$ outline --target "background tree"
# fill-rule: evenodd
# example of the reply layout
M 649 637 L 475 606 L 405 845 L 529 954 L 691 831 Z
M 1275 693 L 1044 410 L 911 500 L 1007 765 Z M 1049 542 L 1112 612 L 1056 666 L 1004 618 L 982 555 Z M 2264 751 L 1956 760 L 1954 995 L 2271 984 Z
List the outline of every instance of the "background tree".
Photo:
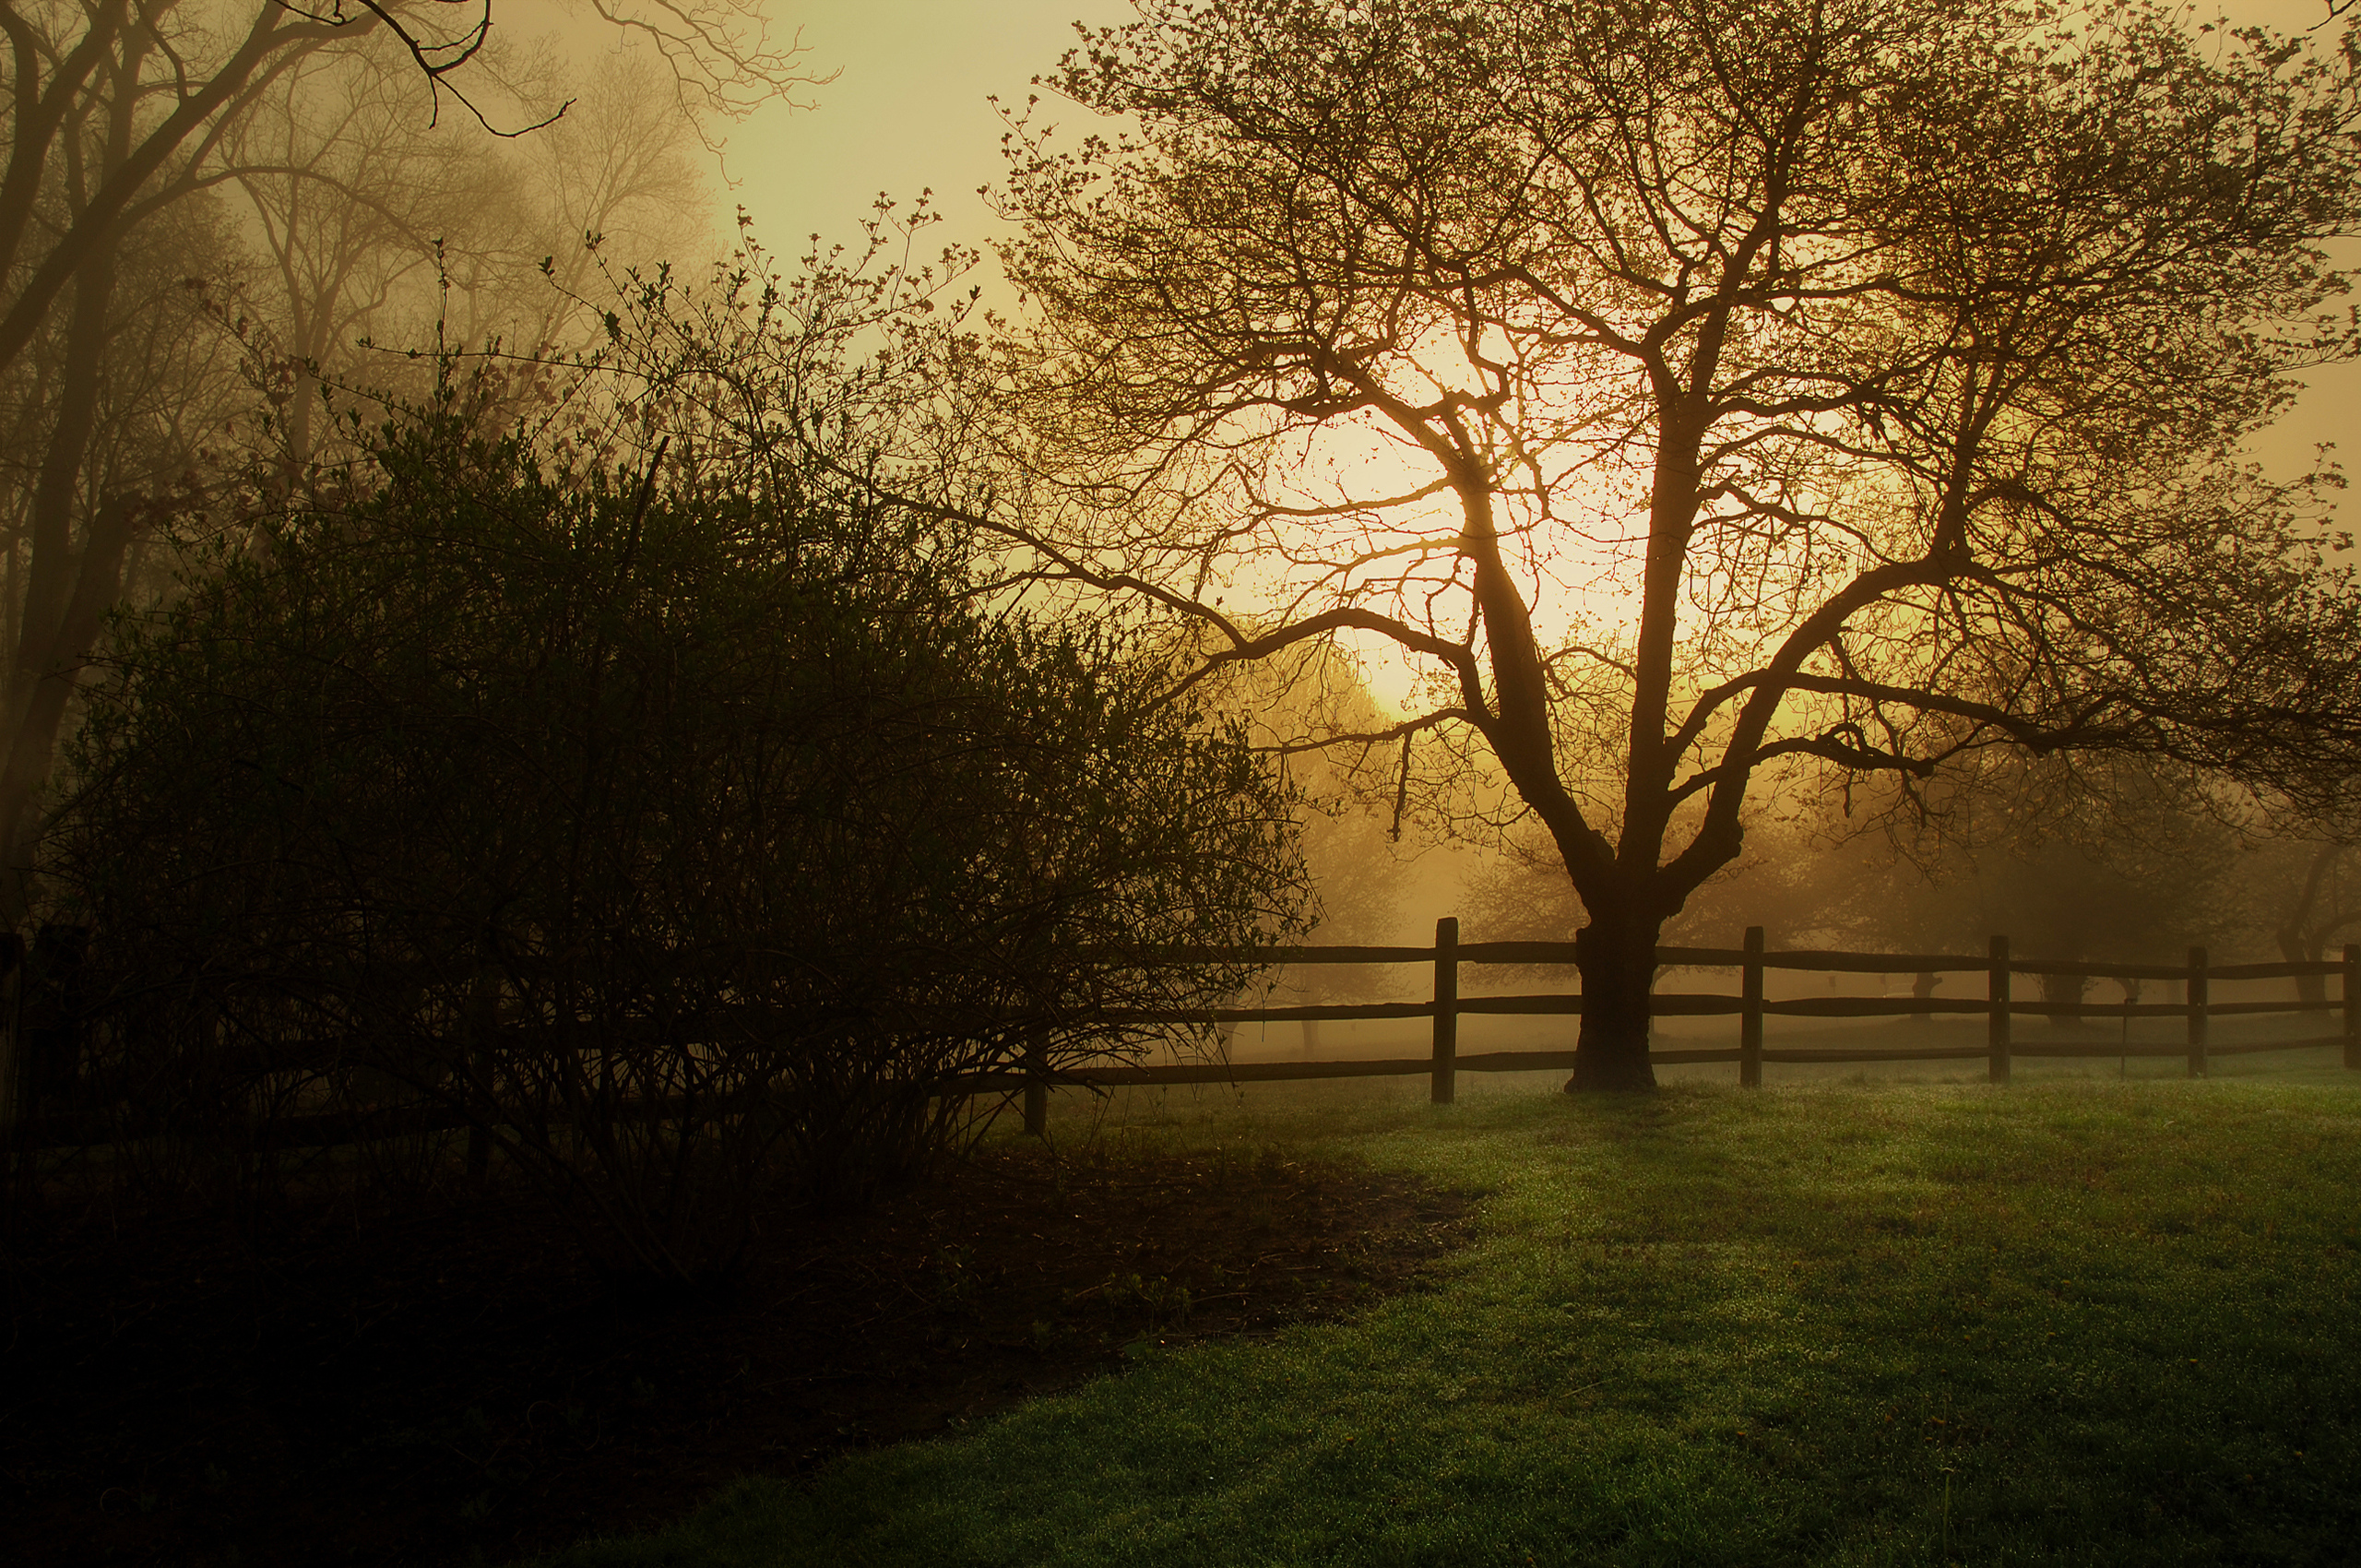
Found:
M 326 432 L 319 428 L 320 379 L 350 379 L 355 341 L 374 330 L 407 342 L 422 341 L 386 318 L 405 304 L 431 318 L 436 312 L 437 261 L 488 249 L 522 196 L 477 138 L 419 136 L 409 69 L 363 48 L 318 51 L 284 71 L 224 133 L 219 168 L 223 187 L 242 198 L 264 277 L 236 296 L 267 337 L 277 437 L 291 480 L 310 466 Z
M 232 134 L 296 71 L 323 53 L 356 52 L 390 58 L 410 74 L 413 131 L 431 125 L 442 110 L 505 107 L 483 76 L 490 4 L 457 7 L 418 0 L 368 0 L 349 13 L 229 0 L 99 1 L 8 0 L 0 9 L 6 40 L 6 167 L 0 167 L 0 374 L 29 392 L 12 418 L 18 468 L 31 477 L 6 504 L 21 514 L 21 594 L 0 700 L 0 923 L 20 920 L 34 813 L 89 636 L 119 590 L 119 567 L 162 496 L 122 470 L 110 470 L 126 488 L 92 492 L 87 452 L 97 434 L 112 332 L 125 315 L 116 298 L 120 259 L 137 244 L 141 232 L 228 177 Z M 647 6 L 599 6 L 601 15 L 653 44 L 673 67 L 681 102 L 697 113 L 729 115 L 801 81 L 793 50 L 771 46 L 758 9 L 739 0 L 652 0 Z M 54 337 L 54 376 L 17 376 L 20 362 Z
M 1990 933 L 2007 933 L 2019 957 L 2153 963 L 2203 942 L 2220 961 L 2265 952 L 2284 906 L 2268 874 L 2276 853 L 2259 865 L 2226 805 L 2187 780 L 2158 776 L 2125 757 L 2025 759 L 2004 754 L 1987 755 L 1972 778 L 1946 777 L 1936 789 L 1919 788 L 1916 811 L 1869 799 L 1797 791 L 1749 825 L 1745 853 L 1700 887 L 1661 932 L 1667 944 L 1728 948 L 1746 925 L 1764 926 L 1770 946 L 1978 956 Z M 1469 929 L 1477 937 L 1552 939 L 1586 917 L 1544 838 L 1527 832 L 1469 890 Z M 2086 1001 L 2090 977 L 2058 972 L 2039 977 L 2039 995 L 2053 1004 Z M 1914 994 L 1932 997 L 1961 978 L 1922 971 L 1910 981 Z M 2076 1015 L 2056 1012 L 2053 1025 L 2080 1028 Z
M 2239 883 L 2249 919 L 2274 946 L 2278 956 L 2293 962 L 2335 958 L 2340 944 L 2352 940 L 2361 923 L 2361 871 L 2353 844 L 2340 837 L 2320 836 L 2315 831 L 2269 838 L 2259 843 L 2240 869 Z M 2322 1002 L 2329 996 L 2324 976 L 2308 975 L 2297 978 L 2298 995 L 2307 1001 Z
M 269 442 L 294 483 L 324 457 L 323 387 L 352 387 L 422 398 L 433 361 L 405 357 L 438 340 L 526 357 L 582 349 L 599 323 L 579 302 L 601 264 L 619 275 L 667 255 L 686 261 L 704 249 L 705 193 L 693 159 L 700 126 L 682 112 L 660 66 L 645 53 L 606 54 L 578 74 L 536 54 L 505 73 L 528 104 L 565 105 L 565 114 L 522 138 L 418 137 L 410 70 L 364 51 L 321 53 L 286 75 L 226 138 L 221 169 L 251 207 L 268 285 L 241 291 L 265 352 L 274 419 Z
M 1051 85 L 1124 127 L 1066 150 L 1020 126 L 1005 202 L 1026 229 L 1003 257 L 1039 322 L 1005 374 L 1030 493 L 999 520 L 1039 574 L 1118 591 L 1211 629 L 1235 661 L 1341 635 L 1390 640 L 1431 673 L 1425 707 L 1376 736 L 1486 754 L 1542 829 L 1586 910 L 1576 1088 L 1647 1085 L 1648 991 L 1662 924 L 1739 851 L 1750 787 L 1769 762 L 1914 780 L 1988 746 L 2124 752 L 2230 771 L 2319 801 L 2350 787 L 2361 610 L 2307 517 L 2310 488 L 2271 485 L 2239 465 L 2239 443 L 2285 401 L 2289 372 L 2354 347 L 2331 308 L 2346 284 L 2318 247 L 2356 221 L 2354 57 L 2248 30 L 2199 36 L 2137 0 L 2061 9 L 1862 0 L 1572 0 L 1556 6 L 1150 0 L 1141 22 L 1092 36 Z M 1277 605 L 1276 619 L 1230 614 L 1223 598 Z

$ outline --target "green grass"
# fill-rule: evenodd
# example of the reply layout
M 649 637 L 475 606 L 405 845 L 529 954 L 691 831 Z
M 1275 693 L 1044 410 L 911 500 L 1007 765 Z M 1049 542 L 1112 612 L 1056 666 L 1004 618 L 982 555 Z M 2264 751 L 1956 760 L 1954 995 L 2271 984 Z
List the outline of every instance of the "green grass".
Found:
M 953 1439 L 853 1455 L 805 1483 L 750 1480 L 667 1534 L 576 1549 L 566 1564 L 904 1564 L 2350 1562 L 2361 1556 L 2361 1090 L 2343 1084 L 2115 1082 L 2098 1075 L 2014 1086 L 1817 1086 L 1760 1092 L 1680 1085 L 1642 1102 L 1572 1100 L 1526 1078 L 1468 1085 L 1460 1107 L 1431 1111 L 1415 1080 L 1136 1097 L 1100 1134 L 1167 1145 L 1287 1146 L 1488 1190 L 1479 1241 L 1443 1265 L 1434 1289 L 1385 1301 L 1352 1323 L 1144 1354 L 1121 1375 L 1022 1408 Z

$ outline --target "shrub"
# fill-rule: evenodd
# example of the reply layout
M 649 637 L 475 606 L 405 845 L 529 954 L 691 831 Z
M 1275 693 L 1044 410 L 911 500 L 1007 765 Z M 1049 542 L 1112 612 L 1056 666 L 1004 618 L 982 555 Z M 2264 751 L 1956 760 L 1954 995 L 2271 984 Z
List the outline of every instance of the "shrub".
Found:
M 1145 1038 L 1095 1020 L 1109 1008 L 1204 1006 L 1244 982 L 1245 967 L 1181 971 L 1123 961 L 1142 945 L 1265 942 L 1297 927 L 1305 895 L 1286 798 L 1239 734 L 1158 699 L 1158 671 L 1113 633 L 1024 615 L 982 590 L 968 540 L 816 471 L 758 500 L 705 480 L 691 461 L 575 478 L 549 471 L 519 438 L 481 439 L 448 410 L 387 428 L 355 501 L 274 517 L 260 547 L 222 556 L 170 604 L 120 621 L 70 760 L 77 783 L 48 839 L 63 909 L 91 931 L 85 980 L 102 1023 L 85 1079 L 119 1114 L 266 1164 L 296 1117 L 328 1114 L 464 1123 L 479 1171 L 494 1152 L 565 1196 L 617 1264 L 679 1278 L 730 1265 L 756 1227 L 798 1201 L 846 1200 L 924 1170 L 974 1123 L 966 1080 L 1034 1057 L 1055 1070 Z

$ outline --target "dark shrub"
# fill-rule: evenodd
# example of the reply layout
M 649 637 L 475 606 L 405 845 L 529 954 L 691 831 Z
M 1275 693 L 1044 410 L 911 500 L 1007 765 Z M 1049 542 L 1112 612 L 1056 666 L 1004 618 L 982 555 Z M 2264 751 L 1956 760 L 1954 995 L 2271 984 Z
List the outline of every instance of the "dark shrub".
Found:
M 961 1080 L 1039 1051 L 1053 1069 L 1146 1038 L 1093 1021 L 1109 1007 L 1203 1007 L 1243 982 L 1242 967 L 1177 972 L 1121 961 L 1143 945 L 1264 942 L 1293 927 L 1304 895 L 1286 799 L 1238 735 L 1157 700 L 1157 671 L 1114 637 L 994 607 L 959 536 L 817 476 L 757 503 L 677 464 L 584 479 L 550 474 L 518 439 L 481 439 L 438 416 L 389 430 L 353 503 L 273 517 L 263 545 L 220 558 L 173 603 L 122 621 L 71 757 L 76 785 L 49 841 L 61 909 L 92 932 L 82 980 L 97 1023 L 85 1068 L 120 1116 L 252 1171 L 323 1116 L 377 1117 L 379 1131 L 463 1124 L 479 1171 L 494 1157 L 563 1192 L 620 1265 L 678 1277 L 728 1265 L 754 1228 L 797 1201 L 849 1198 L 921 1170 L 972 1123 Z

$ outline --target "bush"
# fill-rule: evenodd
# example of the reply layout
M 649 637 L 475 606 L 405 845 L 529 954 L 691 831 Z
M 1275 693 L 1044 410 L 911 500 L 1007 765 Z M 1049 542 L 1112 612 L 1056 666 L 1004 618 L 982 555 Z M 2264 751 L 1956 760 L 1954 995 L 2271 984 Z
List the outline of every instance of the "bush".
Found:
M 493 1151 L 565 1196 L 618 1265 L 681 1278 L 729 1265 L 764 1219 L 797 1201 L 846 1200 L 922 1170 L 974 1123 L 964 1079 L 1035 1060 L 1056 1071 L 1145 1038 L 1094 1021 L 1107 1008 L 1204 1007 L 1243 983 L 1244 967 L 1179 971 L 1123 961 L 1144 945 L 1266 942 L 1298 927 L 1305 895 L 1286 798 L 1238 734 L 1157 701 L 1158 671 L 1112 635 L 994 608 L 965 540 L 813 470 L 753 500 L 677 461 L 573 480 L 546 470 L 520 439 L 480 439 L 448 410 L 387 429 L 356 502 L 277 517 L 261 548 L 224 556 L 170 605 L 121 620 L 70 759 L 77 784 L 48 840 L 64 914 L 91 930 L 83 981 L 101 1022 L 83 1079 L 94 1098 L 253 1175 L 308 1115 L 376 1116 L 378 1127 L 464 1123 L 480 1172 Z

